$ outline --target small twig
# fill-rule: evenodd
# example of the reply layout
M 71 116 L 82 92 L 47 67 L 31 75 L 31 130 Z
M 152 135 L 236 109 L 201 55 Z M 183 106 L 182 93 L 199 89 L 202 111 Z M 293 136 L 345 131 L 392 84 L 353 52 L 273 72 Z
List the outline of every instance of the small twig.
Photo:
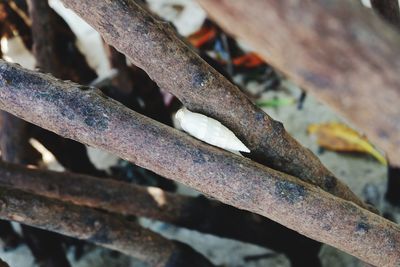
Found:
M 213 69 L 179 38 L 171 26 L 154 18 L 139 5 L 133 1 L 117 0 L 109 2 L 98 0 L 62 0 L 63 3 L 74 11 L 100 32 L 105 41 L 123 53 L 137 66 L 145 70 L 154 81 L 162 88 L 169 91 L 181 100 L 190 110 L 202 113 L 218 120 L 233 131 L 251 150 L 251 157 L 261 163 L 300 178 L 344 199 L 352 201 L 361 206 L 367 207 L 353 192 L 322 165 L 318 158 L 309 150 L 303 147 L 286 132 L 282 124 L 274 120 L 257 107 L 234 85 Z
M 61 81 L 51 76 L 24 69 L 14 64 L 0 61 L 0 108 L 68 138 L 74 139 L 86 144 L 109 151 L 138 165 L 194 188 L 227 204 L 262 215 L 316 240 L 329 244 L 373 264 L 380 265 L 394 265 L 400 262 L 400 227 L 350 202 L 336 197 L 315 186 L 306 183 L 294 177 L 273 170 L 250 160 L 208 145 L 185 134 L 141 115 L 106 97 L 97 90 L 66 81 Z
M 121 217 L 104 213 L 88 208 L 73 205 L 18 191 L 6 189 L 0 189 L 0 218 L 14 221 L 72 237 L 89 241 L 107 248 L 113 249 L 141 260 L 148 263 L 152 266 L 171 266 L 178 267 L 189 266 L 190 262 L 190 258 L 200 266 L 207 267 L 214 266 L 205 259 L 205 258 L 188 247 L 166 239 L 141 227 L 134 222 L 126 220 Z

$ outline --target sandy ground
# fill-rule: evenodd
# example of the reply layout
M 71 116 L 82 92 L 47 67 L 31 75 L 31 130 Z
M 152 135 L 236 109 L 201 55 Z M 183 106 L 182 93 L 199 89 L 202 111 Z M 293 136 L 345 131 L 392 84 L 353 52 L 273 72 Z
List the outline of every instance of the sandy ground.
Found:
M 276 119 L 283 122 L 285 127 L 300 143 L 309 148 L 320 157 L 323 163 L 347 184 L 357 194 L 364 199 L 368 197 L 382 210 L 385 206 L 383 195 L 386 189 L 386 168 L 368 156 L 358 155 L 346 155 L 328 151 L 321 153 L 315 141 L 306 132 L 307 126 L 312 123 L 335 121 L 343 121 L 340 117 L 327 107 L 316 101 L 312 96 L 308 96 L 305 101 L 303 109 L 299 111 L 295 105 L 265 109 L 266 112 Z M 169 238 L 179 240 L 192 246 L 198 251 L 206 256 L 216 264 L 232 267 L 247 266 L 253 267 L 270 266 L 289 266 L 289 262 L 283 255 L 275 254 L 268 258 L 250 262 L 243 260 L 247 256 L 259 255 L 272 252 L 256 246 L 235 241 L 202 234 L 197 232 L 179 228 L 163 223 L 142 219 L 141 223 L 147 227 Z M 79 38 L 79 46 L 85 53 L 91 65 L 98 71 L 99 75 L 104 76 L 109 73 L 109 67 L 105 60 L 104 52 L 100 44 L 100 37 L 91 28 L 77 17 L 67 12 L 57 0 L 50 0 L 51 5 L 65 17 Z M 186 35 L 192 32 L 200 26 L 205 16 L 204 12 L 195 5 L 190 5 L 191 1 L 165 0 L 161 1 L 151 0 L 150 3 L 153 9 L 175 22 L 181 34 Z M 74 267 L 127 266 L 146 266 L 141 263 L 123 255 L 117 255 L 103 248 L 94 248 L 79 261 L 75 262 L 70 251 L 69 257 Z M 358 260 L 329 246 L 324 246 L 320 254 L 324 266 L 362 266 Z M 0 251 L 0 258 L 9 263 L 11 267 L 31 267 L 35 266 L 33 258 L 25 245 L 21 245 L 18 249 L 8 252 Z M 289 97 L 298 98 L 301 92 L 299 88 L 286 80 L 279 92 L 269 92 L 262 95 L 265 100 L 274 97 Z M 28 67 L 33 68 L 35 60 L 18 47 L 18 41 L 14 41 L 9 46 L 8 54 L 13 55 L 13 59 Z M 113 155 L 93 149 L 89 152 L 98 167 L 106 168 L 114 163 L 116 159 Z M 174 9 L 170 8 L 169 2 L 184 3 L 188 5 L 183 14 L 176 14 Z M 258 84 L 249 84 L 250 90 L 257 90 Z M 191 190 L 181 187 L 181 191 L 195 193 Z

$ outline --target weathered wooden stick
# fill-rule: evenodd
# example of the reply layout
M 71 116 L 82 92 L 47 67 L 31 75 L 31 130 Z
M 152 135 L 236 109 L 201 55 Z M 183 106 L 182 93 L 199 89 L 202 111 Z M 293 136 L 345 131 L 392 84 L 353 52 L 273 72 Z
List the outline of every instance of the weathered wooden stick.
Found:
M 13 221 L 76 238 L 86 240 L 104 247 L 116 250 L 125 254 L 146 262 L 152 266 L 173 266 L 177 267 L 188 266 L 191 262 L 181 256 L 190 253 L 193 261 L 198 261 L 196 266 L 213 267 L 203 256 L 194 252 L 188 247 L 166 239 L 146 229 L 144 229 L 136 223 L 114 214 L 103 213 L 89 208 L 74 205 L 15 190 L 0 188 L 0 218 Z
M 77 47 L 75 35 L 66 22 L 49 6 L 48 1 L 36 0 L 28 0 L 29 14 L 32 22 L 33 53 L 36 60 L 36 65 L 41 71 L 50 73 L 58 78 L 69 80 L 83 84 L 87 84 L 94 80 L 97 76 L 96 72 L 90 68 L 84 56 Z
M 0 111 L 0 142 L 1 160 L 17 164 L 21 164 L 25 165 L 38 163 L 41 159 L 42 155 L 31 146 L 29 142 L 29 125 L 23 120 L 11 114 L 4 111 Z
M 63 0 L 64 4 L 72 9 L 96 29 L 100 32 L 105 41 L 126 55 L 136 65 L 144 69 L 160 88 L 167 90 L 179 98 L 190 110 L 199 112 L 212 117 L 218 120 L 233 131 L 251 150 L 253 159 L 265 165 L 298 177 L 306 181 L 317 185 L 331 193 L 365 207 L 361 200 L 345 185 L 323 166 L 317 157 L 310 151 L 303 147 L 286 132 L 280 122 L 275 121 L 252 103 L 236 86 L 231 83 L 199 57 L 194 51 L 178 38 L 176 33 L 171 26 L 154 18 L 138 4 L 130 0 L 105 1 L 101 0 Z
M 93 88 L 78 85 L 71 82 L 59 80 L 47 75 L 24 69 L 16 65 L 0 61 L 0 108 L 61 135 L 112 152 L 138 165 L 151 170 L 163 176 L 183 183 L 232 206 L 260 214 L 278 222 L 313 239 L 332 245 L 366 261 L 379 266 L 400 264 L 400 227 L 350 202 L 336 197 L 317 187 L 304 182 L 296 178 L 274 170 L 247 159 L 208 145 L 185 134 L 141 115 L 106 97 Z
M 247 41 L 265 60 L 281 70 L 298 83 L 344 115 L 367 133 L 369 137 L 386 151 L 391 162 L 400 165 L 400 93 L 400 80 L 398 74 L 400 67 L 400 36 L 396 30 L 390 27 L 371 11 L 361 7 L 360 1 L 332 0 L 288 0 L 256 1 L 250 5 L 245 0 L 229 1 L 197 0 L 219 24 L 229 32 Z
M 319 264 L 318 255 L 320 244 L 261 216 L 231 207 L 216 201 L 209 200 L 203 197 L 191 197 L 173 194 L 154 187 L 144 187 L 120 182 L 110 179 L 103 179 L 70 173 L 63 173 L 33 169 L 6 163 L 0 163 L 0 186 L 13 188 L 64 201 L 70 201 L 77 205 L 82 205 L 125 215 L 141 216 L 171 223 L 183 227 L 219 236 L 251 243 L 266 247 L 286 254 L 291 261 L 299 265 L 312 266 Z M 288 244 L 287 240 L 292 240 Z

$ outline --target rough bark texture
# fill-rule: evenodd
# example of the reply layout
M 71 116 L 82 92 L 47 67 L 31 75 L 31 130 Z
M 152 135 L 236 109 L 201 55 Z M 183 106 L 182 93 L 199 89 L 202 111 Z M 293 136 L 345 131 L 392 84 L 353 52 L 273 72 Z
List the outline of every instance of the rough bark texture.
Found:
M 77 205 L 83 205 L 125 215 L 141 216 L 171 223 L 183 227 L 215 235 L 260 245 L 286 254 L 292 263 L 298 266 L 320 266 L 318 255 L 320 244 L 261 216 L 237 209 L 227 205 L 201 197 L 196 198 L 168 193 L 157 188 L 143 187 L 107 179 L 101 179 L 83 175 L 28 169 L 16 165 L 0 163 L 0 186 L 14 188 L 55 199 L 72 202 Z M 292 240 L 288 244 L 287 240 Z
M 185 246 L 175 243 L 139 226 L 135 223 L 118 216 L 100 212 L 92 209 L 73 205 L 54 200 L 48 199 L 20 191 L 5 189 L 0 189 L 0 218 L 18 222 L 40 228 L 46 230 L 56 232 L 79 239 L 83 239 L 134 257 L 148 263 L 152 266 L 188 266 L 189 262 L 182 258 L 180 254 L 185 254 L 188 249 L 193 260 L 200 262 L 197 266 L 212 267 L 203 257 L 195 253 Z M 176 264 L 176 260 L 181 260 L 183 265 Z
M 225 30 L 247 41 L 265 60 L 284 72 L 296 82 L 344 115 L 367 133 L 368 137 L 386 151 L 392 163 L 400 164 L 400 92 L 400 80 L 398 74 L 400 67 L 400 35 L 370 11 L 361 7 L 360 1 L 334 0 L 288 0 L 256 1 L 250 5 L 245 0 L 229 1 L 198 0 L 214 20 L 218 22 Z
M 398 0 L 371 0 L 372 7 L 379 12 L 384 19 L 391 23 L 396 27 L 400 27 L 400 13 L 399 4 Z
M 334 175 L 322 165 L 318 158 L 310 151 L 303 147 L 286 132 L 280 122 L 275 121 L 252 103 L 239 89 L 206 63 L 189 47 L 177 37 L 176 33 L 171 26 L 155 19 L 139 5 L 133 1 L 127 0 L 83 0 L 63 0 L 64 4 L 75 11 L 79 15 L 100 32 L 105 41 L 126 55 L 136 65 L 145 70 L 153 80 L 157 82 L 160 88 L 167 90 L 179 98 L 190 110 L 202 113 L 218 120 L 233 131 L 252 151 L 251 157 L 261 163 L 292 175 L 319 186 L 325 190 L 345 199 L 366 206 L 343 183 L 336 179 Z
M 138 165 L 151 170 L 163 176 L 183 183 L 232 206 L 254 212 L 272 219 L 304 235 L 339 248 L 370 263 L 380 266 L 400 265 L 400 227 L 379 216 L 359 207 L 351 202 L 340 199 L 314 186 L 288 175 L 271 169 L 250 160 L 208 145 L 176 130 L 145 117 L 104 96 L 95 89 L 56 79 L 48 75 L 26 70 L 16 65 L 0 61 L 0 108 L 47 129 L 89 145 L 107 150 Z

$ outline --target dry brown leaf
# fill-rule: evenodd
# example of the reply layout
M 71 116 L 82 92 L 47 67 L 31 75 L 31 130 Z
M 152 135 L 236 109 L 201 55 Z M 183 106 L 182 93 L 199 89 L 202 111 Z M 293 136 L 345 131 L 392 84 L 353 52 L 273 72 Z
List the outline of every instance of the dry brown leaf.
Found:
M 342 152 L 353 152 L 368 153 L 376 159 L 381 163 L 385 165 L 387 164 L 386 158 L 372 146 L 369 142 L 366 137 L 360 134 L 356 131 L 344 124 L 336 122 L 329 122 L 331 123 L 313 124 L 309 125 L 308 129 L 308 133 L 312 134 L 317 136 L 317 141 L 320 146 L 326 149 Z

